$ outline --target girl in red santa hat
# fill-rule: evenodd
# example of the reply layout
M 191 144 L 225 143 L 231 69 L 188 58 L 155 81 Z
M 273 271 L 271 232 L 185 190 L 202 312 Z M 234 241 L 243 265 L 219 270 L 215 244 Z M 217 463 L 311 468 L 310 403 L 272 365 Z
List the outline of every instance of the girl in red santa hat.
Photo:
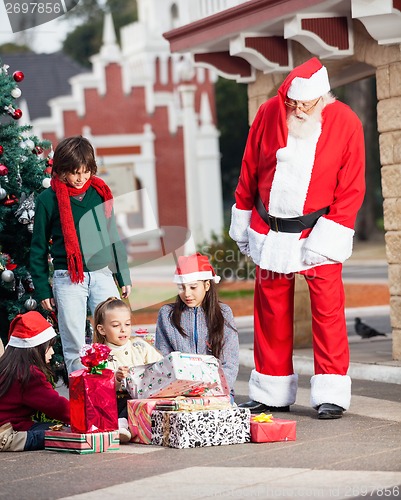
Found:
M 281 410 L 286 412 L 296 399 L 298 375 L 293 370 L 294 273 L 304 274 L 309 288 L 311 302 L 315 373 L 311 380 L 311 403 L 321 419 L 340 418 L 350 405 L 351 381 L 348 375 L 349 351 L 344 309 L 344 291 L 341 275 L 343 262 L 351 255 L 356 215 L 363 201 L 365 189 L 364 166 L 364 135 L 362 125 L 355 113 L 331 94 L 327 70 L 317 58 L 312 58 L 290 72 L 275 96 L 267 101 L 259 108 L 249 133 L 235 195 L 236 203 L 233 207 L 230 234 L 244 254 L 250 256 L 256 265 L 255 296 L 254 300 L 255 364 L 249 383 L 250 402 L 242 404 L 253 412 Z
M 16 316 L 10 325 L 9 340 L 4 353 L 0 359 L 0 451 L 24 451 L 44 449 L 44 442 L 45 430 L 58 422 L 36 422 L 32 419 L 37 412 L 41 412 L 52 419 L 70 424 L 70 405 L 67 399 L 59 395 L 52 385 L 53 376 L 49 364 L 51 358 L 54 353 L 53 346 L 56 337 L 56 333 L 50 324 L 35 310 Z
M 180 351 L 186 353 L 210 354 L 221 360 L 224 373 L 231 391 L 231 400 L 234 401 L 234 385 L 239 369 L 239 346 L 238 335 L 231 308 L 227 305 L 219 302 L 216 285 L 221 279 L 216 274 L 207 257 L 198 253 L 187 257 L 183 256 L 179 257 L 177 266 L 173 281 L 177 284 L 178 294 L 175 303 L 164 305 L 159 312 L 156 327 L 155 346 L 164 356 L 174 351 Z
M 113 212 L 113 198 L 111 190 L 103 180 L 96 176 L 97 170 L 94 149 L 88 140 L 81 136 L 72 136 L 61 141 L 54 152 L 51 186 L 39 195 L 36 200 L 35 217 L 30 256 L 30 269 L 35 289 L 36 299 L 41 302 L 43 308 L 50 311 L 56 307 L 58 323 L 66 366 L 68 373 L 82 368 L 79 353 L 85 342 L 85 327 L 88 305 L 93 315 L 96 305 L 111 296 L 119 294 L 116 281 L 120 287 L 123 298 L 129 297 L 131 289 L 131 280 L 124 245 L 120 240 Z M 49 248 L 54 269 L 51 286 L 49 280 Z M 49 247 L 49 239 L 53 242 Z

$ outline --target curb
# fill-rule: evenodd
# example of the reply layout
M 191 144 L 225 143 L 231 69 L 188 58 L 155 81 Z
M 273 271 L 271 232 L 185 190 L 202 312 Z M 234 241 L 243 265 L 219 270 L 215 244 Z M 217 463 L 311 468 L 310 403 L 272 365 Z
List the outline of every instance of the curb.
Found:
M 363 317 L 379 315 L 390 315 L 390 305 L 381 305 L 379 306 L 368 306 L 349 308 L 345 308 L 345 316 L 347 320 L 353 319 L 358 316 Z M 247 328 L 253 328 L 253 315 L 246 316 L 235 316 L 235 322 L 238 329 Z
M 363 363 L 351 362 L 349 367 L 348 374 L 351 378 L 385 383 L 389 383 L 401 385 L 401 367 Z M 301 375 L 314 375 L 314 364 L 313 359 L 297 355 L 294 355 L 293 359 L 295 372 Z M 240 349 L 239 358 L 241 366 L 254 369 L 254 362 L 253 349 Z

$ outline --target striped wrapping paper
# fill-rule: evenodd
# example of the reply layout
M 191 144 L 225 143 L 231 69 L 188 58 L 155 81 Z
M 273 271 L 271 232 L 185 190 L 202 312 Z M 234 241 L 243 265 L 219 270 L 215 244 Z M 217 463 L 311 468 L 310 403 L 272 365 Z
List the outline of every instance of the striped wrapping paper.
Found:
M 73 433 L 69 430 L 63 431 L 52 431 L 50 430 L 45 432 L 45 450 L 68 452 L 80 454 L 88 454 L 105 452 L 119 450 L 119 435 L 118 431 L 114 431 L 94 433 L 78 434 L 80 433 Z
M 136 443 L 149 444 L 151 443 L 152 424 L 151 423 L 151 414 L 160 400 L 156 399 L 127 400 L 128 420 L 129 430 L 130 430 L 132 437 L 131 441 Z

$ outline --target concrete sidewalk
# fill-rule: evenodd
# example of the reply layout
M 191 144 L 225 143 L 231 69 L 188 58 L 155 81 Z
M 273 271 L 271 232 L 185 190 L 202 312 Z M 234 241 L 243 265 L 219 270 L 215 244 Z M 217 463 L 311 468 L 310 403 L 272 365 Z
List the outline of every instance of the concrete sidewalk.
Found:
M 392 361 L 390 327 L 385 329 L 386 337 L 363 340 L 353 334 L 353 318 L 359 316 L 375 326 L 374 318 L 378 315 L 387 320 L 385 324 L 389 325 L 389 306 L 374 307 L 346 310 L 351 356 L 352 397 L 351 406 L 342 419 L 326 421 L 317 419 L 317 413 L 310 405 L 310 377 L 313 373 L 313 358 L 311 349 L 296 349 L 294 353 L 295 368 L 299 375 L 297 398 L 289 413 L 276 413 L 274 417 L 296 421 L 297 430 L 296 441 L 208 447 L 182 450 L 129 443 L 113 453 L 79 455 L 42 451 L 27 453 L 0 453 L 0 498 L 15 500 L 121 500 L 139 499 L 167 500 L 223 498 L 289 500 L 305 498 L 342 499 L 364 499 L 401 498 L 401 362 Z M 240 370 L 235 386 L 237 404 L 248 400 L 248 383 L 253 363 L 253 316 L 236 317 L 240 341 Z M 155 331 L 155 324 L 134 326 L 147 326 L 150 333 Z
M 118 452 L 90 455 L 78 455 L 44 451 L 25 453 L 0 453 L 0 498 L 15 500 L 98 500 L 128 500 L 136 498 L 158 500 L 233 498 L 245 499 L 250 498 L 290 500 L 304 498 L 345 499 L 382 498 L 399 498 L 401 491 L 401 394 L 399 382 L 401 378 L 401 364 L 392 362 L 389 350 L 392 339 L 364 341 L 350 337 L 351 364 L 362 367 L 363 373 L 352 379 L 352 404 L 342 419 L 329 421 L 317 420 L 316 411 L 310 407 L 310 376 L 300 374 L 296 402 L 289 413 L 276 413 L 274 417 L 296 421 L 297 431 L 296 441 L 267 443 L 250 443 L 242 445 L 187 449 L 181 450 L 136 444 L 122 445 Z M 241 367 L 235 386 L 237 404 L 248 400 L 248 382 L 251 370 L 246 366 L 245 353 L 253 359 L 251 346 L 241 342 Z M 296 370 L 309 369 L 312 359 L 310 349 L 295 351 Z M 252 317 L 237 318 L 240 339 L 248 339 L 252 328 Z M 385 372 L 386 368 L 394 368 L 399 376 L 397 384 L 389 382 Z M 378 366 L 378 379 L 387 383 L 361 380 L 366 376 Z
M 131 443 L 120 447 L 120 451 L 104 454 L 78 455 L 44 451 L 25 453 L 0 453 L 0 498 L 15 500 L 95 500 L 146 499 L 159 500 L 233 498 L 285 499 L 316 498 L 332 499 L 398 498 L 401 490 L 401 400 L 399 385 L 353 380 L 351 406 L 342 419 L 330 421 L 317 420 L 316 415 L 309 402 L 310 388 L 309 377 L 300 375 L 296 404 L 292 405 L 290 413 L 276 413 L 274 417 L 296 421 L 297 430 L 296 441 L 267 443 L 250 443 L 242 445 L 187 449 L 182 450 Z M 250 370 L 242 366 L 236 383 L 237 403 L 246 401 Z

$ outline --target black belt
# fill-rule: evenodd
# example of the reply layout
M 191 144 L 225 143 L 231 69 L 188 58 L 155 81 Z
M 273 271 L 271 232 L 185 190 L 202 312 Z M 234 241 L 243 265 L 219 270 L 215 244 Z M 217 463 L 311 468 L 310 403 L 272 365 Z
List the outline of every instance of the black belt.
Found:
M 329 212 L 329 207 L 326 207 L 306 215 L 290 218 L 280 218 L 272 216 L 268 213 L 261 199 L 259 194 L 258 194 L 255 201 L 255 207 L 261 217 L 271 229 L 277 232 L 295 233 L 299 233 L 308 228 L 312 228 L 321 216 Z

